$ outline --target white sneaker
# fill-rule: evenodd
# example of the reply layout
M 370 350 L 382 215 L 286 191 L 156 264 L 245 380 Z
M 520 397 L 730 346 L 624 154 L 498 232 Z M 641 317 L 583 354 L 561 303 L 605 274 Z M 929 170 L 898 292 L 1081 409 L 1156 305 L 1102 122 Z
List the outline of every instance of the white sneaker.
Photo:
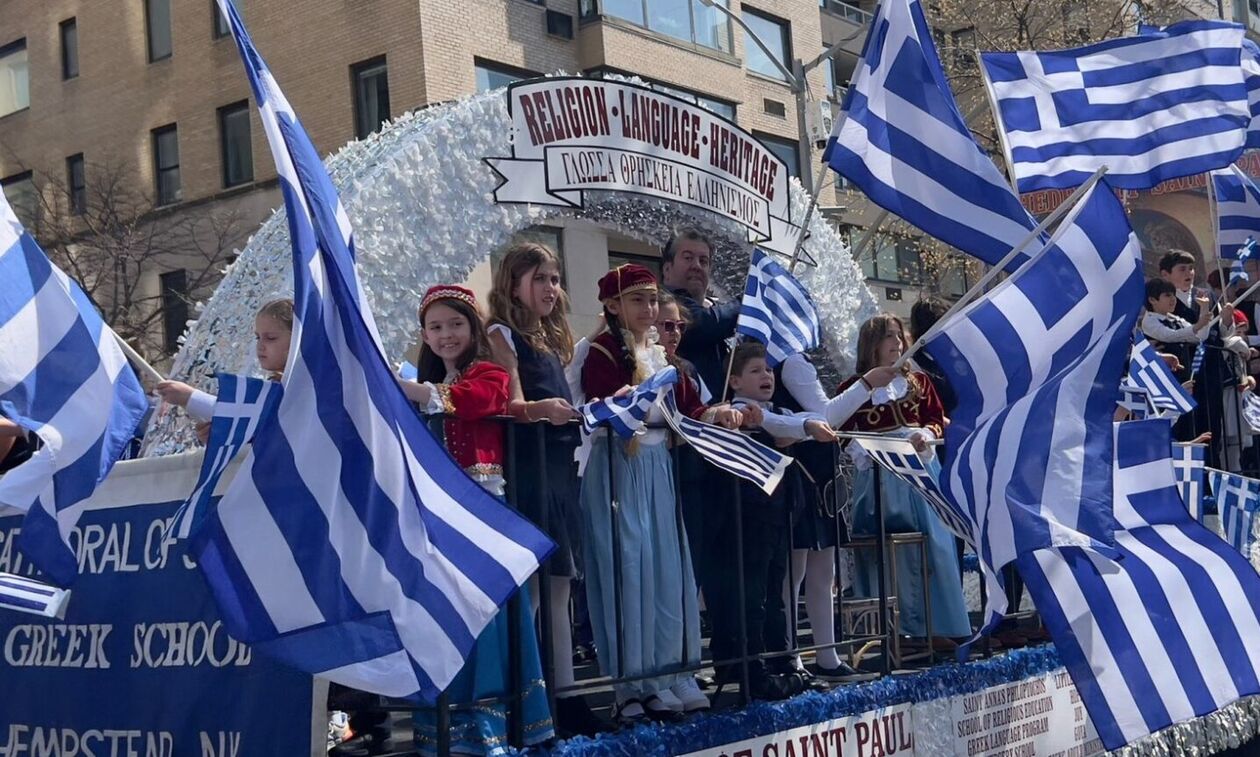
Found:
M 699 688 L 693 676 L 688 676 L 670 688 L 670 692 L 682 702 L 684 712 L 691 712 L 710 709 L 711 704 L 708 698 Z
M 685 711 L 684 702 L 680 699 L 669 689 L 663 689 L 654 694 L 657 700 L 671 711 L 680 713 Z M 648 709 L 654 709 L 654 702 L 649 702 Z

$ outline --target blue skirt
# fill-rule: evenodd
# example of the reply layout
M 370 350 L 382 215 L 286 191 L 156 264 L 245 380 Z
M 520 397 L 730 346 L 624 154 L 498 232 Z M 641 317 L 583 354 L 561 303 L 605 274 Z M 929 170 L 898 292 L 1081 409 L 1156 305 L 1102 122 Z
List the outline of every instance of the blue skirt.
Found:
M 953 535 L 918 491 L 888 471 L 875 466 L 857 472 L 854 483 L 852 526 L 856 537 L 875 537 L 879 530 L 874 507 L 874 469 L 879 468 L 885 527 L 887 533 L 919 532 L 924 534 L 932 618 L 933 636 L 964 637 L 972 634 L 961 583 L 961 573 Z M 927 632 L 924 610 L 924 593 L 919 548 L 913 545 L 898 548 L 896 552 L 898 584 L 890 589 L 898 598 L 901 632 L 914 637 L 925 637 Z M 878 564 L 874 550 L 865 549 L 857 552 L 855 590 L 860 596 L 878 597 Z M 939 476 L 939 463 L 933 459 L 927 466 L 933 474 Z

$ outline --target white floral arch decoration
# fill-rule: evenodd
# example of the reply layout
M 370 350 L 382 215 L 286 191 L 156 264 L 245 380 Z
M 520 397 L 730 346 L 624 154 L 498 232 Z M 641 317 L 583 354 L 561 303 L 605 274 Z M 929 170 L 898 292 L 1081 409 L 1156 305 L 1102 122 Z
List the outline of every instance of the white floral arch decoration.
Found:
M 325 161 L 353 225 L 359 269 L 389 359 L 398 361 L 415 337 L 415 314 L 421 294 L 430 284 L 465 281 L 471 270 L 523 228 L 552 219 L 580 218 L 652 244 L 663 245 L 673 227 L 684 224 L 698 228 L 714 241 L 715 284 L 736 295 L 742 289 L 750 248 L 744 228 L 716 214 L 679 203 L 625 193 L 586 192 L 585 207 L 578 209 L 495 203 L 493 192 L 499 180 L 482 158 L 510 155 L 510 121 L 503 89 L 405 114 L 367 139 L 348 144 Z M 263 303 L 292 292 L 291 253 L 284 211 L 280 208 L 254 234 L 186 334 L 170 375 L 209 389 L 217 372 L 257 373 L 253 343 L 253 316 Z M 798 267 L 797 274 L 812 293 L 821 316 L 826 347 L 837 371 L 848 369 L 859 324 L 875 311 L 875 301 L 840 235 L 816 213 L 805 248 L 819 265 Z M 191 439 L 186 420 L 168 413 L 150 429 L 149 455 L 181 451 Z M 791 183 L 792 219 L 803 218 L 810 196 L 795 178 Z

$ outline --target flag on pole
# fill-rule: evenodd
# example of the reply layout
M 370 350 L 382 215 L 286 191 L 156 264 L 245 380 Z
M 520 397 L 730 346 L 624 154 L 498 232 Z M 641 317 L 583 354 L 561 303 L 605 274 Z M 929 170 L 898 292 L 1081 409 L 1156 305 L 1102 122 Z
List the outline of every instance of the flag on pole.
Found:
M 920 0 L 882 0 L 872 21 L 862 54 L 824 156 L 832 168 L 858 186 L 872 201 L 931 235 L 992 265 L 1024 242 L 1037 226 L 992 160 L 977 146 L 948 86 Z M 1034 241 L 1025 245 L 1029 254 L 1041 246 Z
M 939 468 L 924 462 L 911 443 L 906 438 L 873 435 L 855 437 L 853 441 L 869 454 L 874 461 L 919 492 L 954 535 L 964 540 L 974 551 L 975 547 L 973 530 L 967 513 L 959 508 L 940 490 L 938 483 Z
M 283 392 L 279 382 L 221 373 L 217 376 L 218 394 L 199 477 L 192 493 L 176 512 L 163 538 L 187 539 L 204 518 L 210 507 L 214 493 L 223 474 L 229 465 L 253 438 L 262 418 L 273 414 Z
M 49 618 L 62 617 L 70 592 L 32 579 L 8 573 L 0 572 L 0 610 L 10 610 L 27 613 Z
M 1248 241 L 1260 236 L 1260 189 L 1234 164 L 1227 168 L 1210 172 L 1209 178 L 1211 191 L 1215 200 L 1217 253 L 1220 260 L 1233 260 Z
M 737 333 L 747 335 L 765 344 L 768 365 L 775 367 L 792 355 L 806 352 L 819 346 L 821 342 L 819 318 L 811 298 L 806 290 L 794 276 L 770 255 L 760 249 L 754 249 L 736 327 Z
M 1244 74 L 1244 80 L 1248 95 L 1248 105 L 1251 116 L 1245 145 L 1246 149 L 1260 148 L 1260 47 L 1254 42 L 1244 37 L 1242 44 L 1241 64 Z
M 29 458 L 0 478 L 0 511 L 7 507 L 26 513 L 17 545 L 51 581 L 65 587 L 79 575 L 78 561 L 68 541 L 87 501 L 127 448 L 149 404 L 115 337 L 80 286 L 54 265 L 22 225 L 0 192 L 0 414 L 41 438 L 44 445 Z
M 1205 341 L 1200 341 L 1192 357 L 1190 373 L 1191 379 L 1194 379 L 1202 367 L 1205 356 Z
M 1243 26 L 1220 21 L 1186 21 L 1151 34 L 1110 40 L 1069 50 L 982 53 L 982 71 L 995 105 L 999 129 L 1004 132 L 1020 192 L 1078 187 L 1102 165 L 1109 166 L 1108 182 L 1119 189 L 1148 189 L 1166 180 L 1226 167 L 1241 155 L 1251 115 L 1240 61 Z
M 1209 480 L 1217 506 L 1223 532 L 1227 542 L 1244 556 L 1249 556 L 1254 537 L 1253 528 L 1256 511 L 1260 509 L 1260 481 L 1246 477 L 1214 469 L 1208 469 Z
M 1155 411 L 1151 406 L 1148 391 L 1132 384 L 1128 378 L 1121 381 L 1121 395 L 1118 404 L 1129 413 L 1129 420 L 1142 420 L 1155 415 Z
M 659 395 L 677 382 L 679 374 L 674 366 L 668 366 L 657 372 L 637 386 L 627 395 L 620 397 L 610 397 L 588 403 L 578 408 L 583 424 L 583 430 L 588 434 L 593 433 L 598 426 L 606 425 L 624 440 L 632 437 L 644 424 L 651 408 L 656 402 Z
M 1260 434 L 1260 399 L 1252 390 L 1246 390 L 1241 396 L 1241 400 L 1243 416 L 1248 426 L 1254 434 Z
M 243 464 L 216 507 L 208 512 L 190 543 L 232 636 L 285 663 L 351 687 L 383 695 L 431 702 L 453 681 L 485 626 L 555 546 L 544 535 L 467 476 L 428 431 L 403 394 L 386 359 L 355 267 L 351 225 L 330 178 L 304 129 L 255 48 L 230 0 L 217 0 L 241 54 L 277 168 L 293 251 L 295 321 L 282 395 L 273 414 L 263 416 Z
M 1260 574 L 1236 551 L 1190 517 L 1177 495 L 1170 456 L 1170 426 L 1164 421 L 1117 424 L 1114 480 L 1117 554 L 1114 558 L 1077 545 L 1032 552 L 1021 557 L 1017 566 L 1105 747 L 1111 751 L 1170 725 L 1210 714 L 1241 697 L 1260 693 L 1260 603 Z
M 946 432 L 946 452 L 940 482 L 943 492 L 970 518 L 988 591 L 983 633 L 999 622 L 1007 604 L 999 569 L 1020 555 L 1046 546 L 1076 544 L 1105 549 L 1111 545 L 1114 522 L 1111 512 L 1112 413 L 1119 395 L 1117 376 L 1123 375 L 1131 336 L 1144 293 L 1140 246 L 1115 195 L 1104 182 L 1092 187 L 1055 232 L 1057 246 L 1048 247 L 987 294 L 945 321 L 939 333 L 924 344 L 959 397 Z
M 1173 464 L 1180 496 L 1192 518 L 1201 523 L 1204 519 L 1204 509 L 1203 505 L 1206 456 L 1206 445 L 1202 444 L 1174 443 L 1172 453 Z
M 1131 351 L 1128 378 L 1136 386 L 1146 390 L 1150 405 L 1156 410 L 1171 416 L 1178 416 L 1192 411 L 1197 405 L 1190 393 L 1184 388 L 1162 359 L 1158 355 L 1145 336 L 1139 333 L 1135 338 Z
M 768 494 L 773 493 L 794 458 L 778 452 L 737 431 L 687 417 L 677 407 L 673 392 L 667 390 L 662 399 L 668 424 L 707 461 L 720 469 L 754 483 Z

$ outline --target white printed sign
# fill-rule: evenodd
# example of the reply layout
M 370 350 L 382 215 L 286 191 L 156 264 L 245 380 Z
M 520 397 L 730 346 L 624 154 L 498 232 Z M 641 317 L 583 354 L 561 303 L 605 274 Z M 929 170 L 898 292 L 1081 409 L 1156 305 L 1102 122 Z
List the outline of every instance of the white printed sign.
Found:
M 691 753 L 684 757 L 812 757 L 817 754 L 832 757 L 884 757 L 888 755 L 914 755 L 914 735 L 912 726 L 911 705 L 903 704 L 854 716 L 836 719 Z
M 791 254 L 800 229 L 791 222 L 787 166 L 759 141 L 733 123 L 697 105 L 637 85 L 593 79 L 556 77 L 515 82 L 506 91 L 513 130 L 513 156 L 485 159 L 503 180 L 495 191 L 496 201 L 582 207 L 584 190 L 633 192 L 704 208 L 747 227 L 750 240 L 767 249 Z

